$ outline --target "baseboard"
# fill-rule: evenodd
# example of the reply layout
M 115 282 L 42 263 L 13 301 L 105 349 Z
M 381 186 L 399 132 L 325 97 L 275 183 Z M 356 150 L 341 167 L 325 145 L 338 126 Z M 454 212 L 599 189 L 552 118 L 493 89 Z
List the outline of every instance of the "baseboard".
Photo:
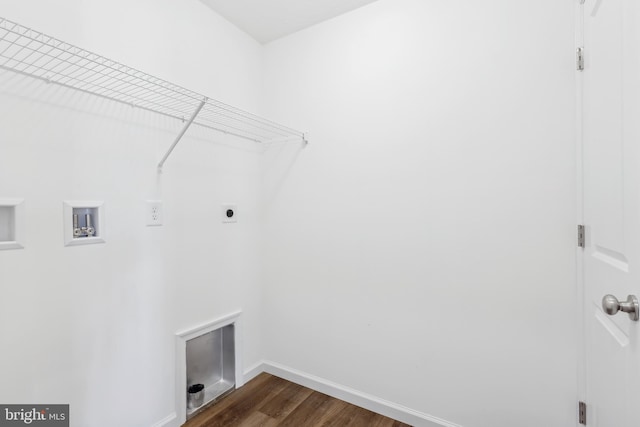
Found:
M 265 371 L 264 367 L 264 363 L 265 362 L 261 361 L 244 371 L 244 382 L 245 384 L 253 379 L 261 373 Z
M 264 361 L 255 366 L 244 375 L 251 374 L 253 378 L 263 371 L 347 402 L 416 427 L 463 427 L 441 419 L 385 400 L 303 372 L 285 366 L 271 361 Z
M 173 427 L 176 425 L 177 413 L 173 413 L 151 426 L 154 427 Z

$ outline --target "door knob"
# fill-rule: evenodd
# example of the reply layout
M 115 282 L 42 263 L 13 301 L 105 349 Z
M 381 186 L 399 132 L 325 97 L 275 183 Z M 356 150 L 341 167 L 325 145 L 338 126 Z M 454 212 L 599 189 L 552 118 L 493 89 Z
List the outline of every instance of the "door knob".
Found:
M 611 315 L 615 315 L 619 311 L 628 313 L 631 320 L 636 321 L 640 320 L 640 305 L 637 297 L 633 295 L 629 295 L 626 301 L 620 302 L 614 295 L 605 295 L 602 300 L 602 307 L 606 314 Z

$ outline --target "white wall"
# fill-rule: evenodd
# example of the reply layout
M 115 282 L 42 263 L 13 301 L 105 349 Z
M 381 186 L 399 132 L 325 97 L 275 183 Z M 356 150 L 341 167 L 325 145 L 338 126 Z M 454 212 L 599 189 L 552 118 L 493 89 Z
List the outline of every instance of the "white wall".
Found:
M 174 412 L 174 332 L 243 309 L 244 362 L 248 366 L 261 360 L 261 298 L 258 263 L 257 187 L 260 155 L 251 144 L 229 143 L 217 133 L 192 129 L 170 157 L 160 178 L 156 174 L 156 164 L 177 134 L 183 123 L 2 71 L 0 81 L 0 198 L 17 197 L 26 199 L 26 250 L 0 252 L 0 336 L 3 344 L 0 353 L 1 403 L 71 403 L 72 427 L 149 427 Z M 44 0 L 0 0 L 0 15 L 252 112 L 258 108 L 261 85 L 261 46 L 197 1 L 157 0 L 99 2 L 92 0 L 65 2 L 65 6 Z M 103 245 L 63 247 L 62 200 L 104 200 L 108 243 Z M 162 198 L 166 224 L 160 228 L 144 227 L 144 199 Z M 223 226 L 219 219 L 221 202 L 239 203 L 240 223 Z
M 508 0 L 464 1 L 384 0 L 266 46 L 264 88 L 270 116 L 309 131 L 310 146 L 275 147 L 267 155 L 264 172 L 266 217 L 265 255 L 267 358 L 286 366 L 466 427 L 566 427 L 575 423 L 575 233 L 574 77 L 572 3 L 553 0 L 530 2 Z
M 275 145 L 263 156 L 251 145 L 226 141 L 214 133 L 193 129 L 173 154 L 158 180 L 154 166 L 181 126 L 168 119 L 0 72 L 0 197 L 26 198 L 27 249 L 0 252 L 0 338 L 0 401 L 72 403 L 72 426 L 149 426 L 174 412 L 173 333 L 242 308 L 244 312 L 244 362 L 247 367 L 263 358 L 467 427 L 565 427 L 575 419 L 574 261 L 573 36 L 570 2 L 384 0 L 263 47 L 196 1 L 67 1 L 64 8 L 45 0 L 0 0 L 0 15 L 253 112 L 265 103 L 267 116 L 311 133 L 311 146 Z M 63 248 L 62 199 L 98 199 L 106 202 L 108 242 L 104 245 Z M 144 199 L 164 199 L 165 227 L 144 228 Z M 226 228 L 217 221 L 220 202 L 238 202 L 242 222 Z

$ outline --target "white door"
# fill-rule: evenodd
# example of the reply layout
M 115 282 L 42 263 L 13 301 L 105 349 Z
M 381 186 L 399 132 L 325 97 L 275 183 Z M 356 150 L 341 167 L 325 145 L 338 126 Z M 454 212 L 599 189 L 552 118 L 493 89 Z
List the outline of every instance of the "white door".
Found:
M 587 240 L 583 255 L 585 343 L 585 379 L 587 407 L 587 426 L 602 427 L 640 427 L 640 322 L 633 321 L 628 314 L 621 312 L 610 316 L 603 311 L 602 300 L 605 295 L 611 294 L 621 301 L 627 300 L 628 295 L 640 296 L 640 13 L 639 0 L 586 0 L 582 7 L 584 28 L 585 68 L 582 74 L 583 212 Z

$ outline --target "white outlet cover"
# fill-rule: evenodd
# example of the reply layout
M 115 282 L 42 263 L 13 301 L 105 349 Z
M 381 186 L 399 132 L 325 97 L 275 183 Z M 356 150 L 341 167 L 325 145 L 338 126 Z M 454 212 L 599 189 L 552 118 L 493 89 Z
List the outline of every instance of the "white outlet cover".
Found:
M 221 215 L 223 223 L 238 223 L 238 213 L 237 204 L 231 203 L 223 203 L 221 206 Z
M 163 210 L 162 201 L 158 200 L 146 200 L 146 226 L 163 226 Z

